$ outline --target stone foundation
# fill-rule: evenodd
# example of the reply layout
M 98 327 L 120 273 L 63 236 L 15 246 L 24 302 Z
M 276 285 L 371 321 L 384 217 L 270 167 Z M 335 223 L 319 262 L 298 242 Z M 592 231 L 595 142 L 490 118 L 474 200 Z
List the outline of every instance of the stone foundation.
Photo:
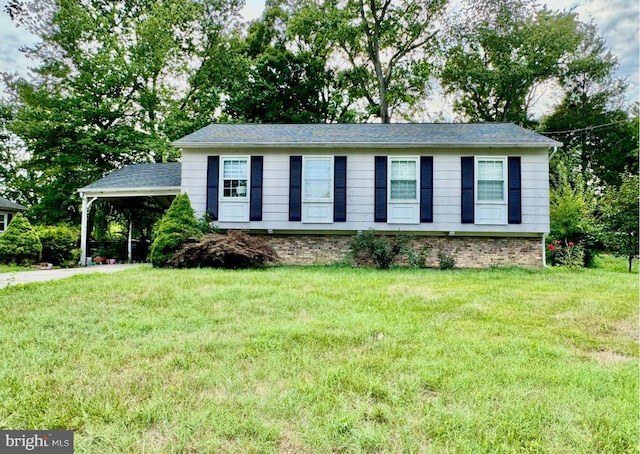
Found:
M 425 243 L 431 245 L 431 249 L 427 259 L 427 266 L 438 268 L 437 254 L 442 250 L 451 253 L 456 261 L 456 268 L 485 268 L 493 266 L 505 267 L 510 266 L 519 266 L 529 268 L 541 268 L 543 261 L 541 239 L 537 237 L 505 238 L 476 237 L 420 236 L 414 242 L 414 246 L 418 252 Z M 324 264 L 330 264 L 343 261 L 349 250 L 349 244 L 352 237 L 348 235 L 317 235 L 303 234 L 277 235 L 263 236 L 279 255 L 283 263 L 301 265 Z

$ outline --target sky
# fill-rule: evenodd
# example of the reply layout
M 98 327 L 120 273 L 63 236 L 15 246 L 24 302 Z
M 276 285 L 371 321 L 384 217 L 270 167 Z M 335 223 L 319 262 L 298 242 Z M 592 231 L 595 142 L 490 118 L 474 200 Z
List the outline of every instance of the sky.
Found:
M 574 9 L 582 22 L 593 21 L 598 27 L 600 32 L 605 38 L 613 54 L 618 58 L 620 65 L 617 76 L 628 79 L 629 85 L 626 101 L 631 102 L 640 100 L 640 2 L 636 0 L 542 0 L 539 4 L 545 4 L 552 10 Z M 26 75 L 29 66 L 34 64 L 22 55 L 18 49 L 22 46 L 34 44 L 35 40 L 26 30 L 17 28 L 4 10 L 8 0 L 0 0 L 0 72 L 15 72 Z M 246 4 L 241 13 L 248 20 L 255 19 L 261 15 L 264 5 L 264 0 L 245 0 Z M 553 90 L 540 93 L 541 99 L 536 109 L 541 113 L 556 101 Z M 451 114 L 446 107 L 448 102 L 436 93 L 436 110 L 442 111 L 446 120 Z

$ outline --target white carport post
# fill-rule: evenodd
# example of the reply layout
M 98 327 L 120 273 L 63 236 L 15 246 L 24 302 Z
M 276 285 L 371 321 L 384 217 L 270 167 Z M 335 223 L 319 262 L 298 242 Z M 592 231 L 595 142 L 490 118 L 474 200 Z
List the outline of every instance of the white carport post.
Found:
M 88 226 L 88 215 L 89 209 L 91 205 L 98 197 L 93 197 L 90 201 L 84 193 L 81 193 L 82 201 L 82 207 L 81 230 L 81 252 L 79 264 L 82 266 L 87 266 L 87 242 L 88 234 L 87 230 Z

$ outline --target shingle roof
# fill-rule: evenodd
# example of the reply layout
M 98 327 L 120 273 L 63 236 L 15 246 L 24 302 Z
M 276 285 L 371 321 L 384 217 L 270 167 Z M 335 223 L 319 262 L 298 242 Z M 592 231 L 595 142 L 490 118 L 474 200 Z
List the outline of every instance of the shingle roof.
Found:
M 130 165 L 116 171 L 93 183 L 77 190 L 81 192 L 104 189 L 129 189 L 152 188 L 161 188 L 180 187 L 181 183 L 181 162 L 174 162 L 172 163 L 161 163 L 139 164 Z
M 26 211 L 28 208 L 22 205 L 11 201 L 7 199 L 6 198 L 0 197 L 0 210 L 15 211 Z
M 460 147 L 548 147 L 561 146 L 561 143 L 511 123 L 482 123 L 476 124 L 454 123 L 428 124 L 310 124 L 212 124 L 174 142 L 173 145 L 182 148 L 215 146 L 236 147 L 328 147 L 332 146 L 349 147 L 393 147 L 397 146 L 416 147 L 437 147 L 441 148 Z

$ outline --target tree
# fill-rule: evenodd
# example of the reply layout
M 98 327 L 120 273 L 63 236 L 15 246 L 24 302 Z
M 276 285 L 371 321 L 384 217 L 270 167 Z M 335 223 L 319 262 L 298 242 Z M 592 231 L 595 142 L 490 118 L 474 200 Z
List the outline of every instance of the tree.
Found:
M 30 265 L 40 260 L 42 249 L 42 245 L 39 236 L 26 217 L 18 212 L 12 219 L 4 233 L 0 237 L 0 262 L 5 263 L 14 263 L 18 265 Z
M 566 72 L 560 76 L 559 82 L 565 93 L 561 101 L 550 115 L 544 118 L 540 130 L 565 144 L 559 153 L 570 167 L 580 169 L 588 175 L 608 184 L 619 185 L 624 172 L 637 173 L 638 126 L 637 121 L 638 107 L 634 108 L 634 118 L 629 116 L 623 105 L 623 95 L 627 87 L 626 82 L 616 77 L 618 62 L 607 47 L 604 39 L 593 24 L 579 24 L 583 38 L 568 62 Z
M 443 13 L 446 0 L 348 0 L 342 4 L 336 0 L 325 0 L 321 5 L 311 3 L 299 13 L 305 16 L 297 19 L 302 34 L 308 33 L 312 37 L 305 42 L 323 43 L 330 48 L 333 59 L 340 61 L 342 68 L 335 76 L 341 81 L 339 85 L 348 89 L 350 100 L 364 104 L 364 118 L 377 115 L 383 123 L 389 123 L 394 115 L 410 117 L 412 108 L 425 97 L 434 65 L 433 60 L 439 49 L 435 22 Z M 318 35 L 320 29 L 326 34 L 322 39 Z
M 187 104 L 184 87 L 192 69 L 190 65 L 206 59 L 203 55 L 209 36 L 215 35 L 231 12 L 237 10 L 239 0 L 153 0 L 142 2 L 104 2 L 100 0 L 60 0 L 49 3 L 35 0 L 26 2 L 11 0 L 5 8 L 16 22 L 38 36 L 42 42 L 28 50 L 28 54 L 41 61 L 29 79 L 4 75 L 10 91 L 9 104 L 13 116 L 6 128 L 21 139 L 28 155 L 15 165 L 23 169 L 22 178 L 12 182 L 24 196 L 33 198 L 32 218 L 41 223 L 78 222 L 80 205 L 76 190 L 113 170 L 132 162 L 176 160 L 178 154 L 169 144 L 164 123 L 180 107 Z M 217 31 L 204 30 L 205 26 Z
M 584 262 L 585 266 L 591 266 L 598 251 L 596 224 L 594 214 L 597 203 L 594 192 L 586 183 L 581 173 L 573 173 L 562 161 L 557 165 L 558 171 L 558 177 L 550 191 L 550 233 L 549 238 L 552 242 L 558 240 L 565 245 L 572 242 L 584 248 Z
M 288 45 L 290 41 L 283 29 L 290 14 L 275 4 L 266 10 L 261 20 L 250 23 L 247 37 L 240 41 L 238 46 L 245 61 L 245 70 L 240 77 L 236 77 L 228 87 L 229 98 L 225 103 L 224 111 L 234 120 L 261 123 L 322 123 L 328 120 L 328 103 L 324 94 L 331 77 L 330 71 L 325 70 L 325 59 L 321 56 L 301 49 L 291 50 Z
M 200 238 L 202 234 L 198 227 L 198 222 L 195 217 L 194 211 L 191 205 L 188 195 L 186 193 L 176 196 L 165 216 L 159 222 L 151 250 L 150 258 L 154 267 L 165 267 L 173 255 L 182 245 L 188 238 Z
M 504 122 L 508 121 L 523 125 L 531 124 L 529 113 L 535 88 L 541 84 L 560 76 L 565 69 L 563 63 L 576 47 L 580 39 L 575 14 L 568 12 L 553 12 L 546 9 L 539 9 L 531 0 L 468 0 L 467 6 L 451 30 L 445 64 L 440 75 L 441 81 L 446 93 L 455 95 L 454 110 L 470 121 Z
M 628 258 L 629 272 L 632 271 L 633 259 L 639 255 L 640 249 L 639 237 L 640 229 L 640 213 L 639 206 L 640 200 L 639 191 L 640 179 L 637 174 L 625 174 L 619 187 L 611 185 L 607 187 L 601 205 L 601 217 L 604 229 L 602 237 L 603 242 L 614 255 Z

